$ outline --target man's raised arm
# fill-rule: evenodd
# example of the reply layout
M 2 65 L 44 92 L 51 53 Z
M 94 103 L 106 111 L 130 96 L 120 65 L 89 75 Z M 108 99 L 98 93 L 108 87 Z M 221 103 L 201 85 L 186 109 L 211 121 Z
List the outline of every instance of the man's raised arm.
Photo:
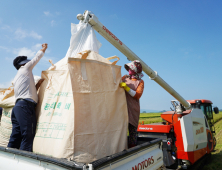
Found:
M 42 45 L 42 49 L 39 51 L 37 53 L 35 57 L 25 65 L 25 67 L 32 70 L 34 67 L 39 61 L 43 56 L 48 46 L 48 45 L 49 44 L 45 43 L 43 44 Z

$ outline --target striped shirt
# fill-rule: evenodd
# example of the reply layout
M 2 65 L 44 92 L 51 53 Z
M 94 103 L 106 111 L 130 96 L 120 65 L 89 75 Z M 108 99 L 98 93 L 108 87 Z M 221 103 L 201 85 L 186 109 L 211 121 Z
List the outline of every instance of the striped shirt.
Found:
M 40 50 L 41 51 L 38 51 L 35 57 L 30 61 L 23 66 L 20 67 L 13 81 L 14 88 L 15 100 L 20 99 L 30 99 L 37 103 L 38 101 L 37 91 L 36 90 L 34 78 L 32 72 L 32 71 L 34 67 L 44 55 L 44 52 Z

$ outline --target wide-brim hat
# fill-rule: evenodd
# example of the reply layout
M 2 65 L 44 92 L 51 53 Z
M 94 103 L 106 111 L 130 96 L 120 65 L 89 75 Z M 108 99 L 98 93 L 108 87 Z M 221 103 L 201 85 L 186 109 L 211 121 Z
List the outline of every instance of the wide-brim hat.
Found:
M 142 71 L 142 66 L 139 60 L 135 60 L 130 63 L 125 64 L 124 67 L 128 72 L 129 70 L 130 69 L 131 69 L 135 71 L 137 73 L 141 73 Z M 135 65 L 135 63 L 139 63 L 141 65 L 139 67 Z
M 126 64 L 125 63 L 124 67 L 128 72 L 129 70 L 129 66 L 128 66 L 130 63 Z
M 135 60 L 130 63 L 125 64 L 124 67 L 128 72 L 130 69 L 134 71 L 134 73 L 136 74 L 132 75 L 138 79 L 141 79 L 143 77 L 142 70 L 142 66 L 139 60 Z

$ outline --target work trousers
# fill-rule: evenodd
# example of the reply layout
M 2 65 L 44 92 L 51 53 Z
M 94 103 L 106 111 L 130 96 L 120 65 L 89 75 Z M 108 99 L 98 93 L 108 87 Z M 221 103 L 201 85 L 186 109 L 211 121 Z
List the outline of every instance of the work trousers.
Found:
M 35 106 L 37 106 L 33 103 L 25 100 L 20 100 L 18 101 L 17 101 L 12 111 L 11 117 L 12 125 L 12 133 L 9 140 L 8 147 L 12 148 L 16 148 L 21 150 L 30 151 L 32 152 L 33 141 L 34 139 L 36 128 L 36 123 Z
M 137 145 L 137 127 L 136 127 L 129 123 L 128 127 L 129 131 L 128 145 L 128 149 L 129 148 L 133 147 Z

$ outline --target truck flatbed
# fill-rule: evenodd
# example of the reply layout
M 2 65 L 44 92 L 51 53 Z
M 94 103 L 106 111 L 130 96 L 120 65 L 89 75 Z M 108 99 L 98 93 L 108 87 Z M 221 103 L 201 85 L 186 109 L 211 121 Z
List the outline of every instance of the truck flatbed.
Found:
M 15 169 L 18 170 L 38 170 L 42 169 L 49 170 L 83 170 L 106 169 L 117 169 L 121 170 L 130 169 L 130 170 L 135 169 L 153 170 L 157 169 L 163 165 L 162 146 L 162 139 L 142 138 L 138 138 L 138 146 L 128 149 L 123 151 L 97 160 L 88 164 L 80 163 L 73 161 L 65 159 L 61 159 L 55 158 L 21 150 L 3 147 L 0 147 L 0 169 L 9 170 Z

